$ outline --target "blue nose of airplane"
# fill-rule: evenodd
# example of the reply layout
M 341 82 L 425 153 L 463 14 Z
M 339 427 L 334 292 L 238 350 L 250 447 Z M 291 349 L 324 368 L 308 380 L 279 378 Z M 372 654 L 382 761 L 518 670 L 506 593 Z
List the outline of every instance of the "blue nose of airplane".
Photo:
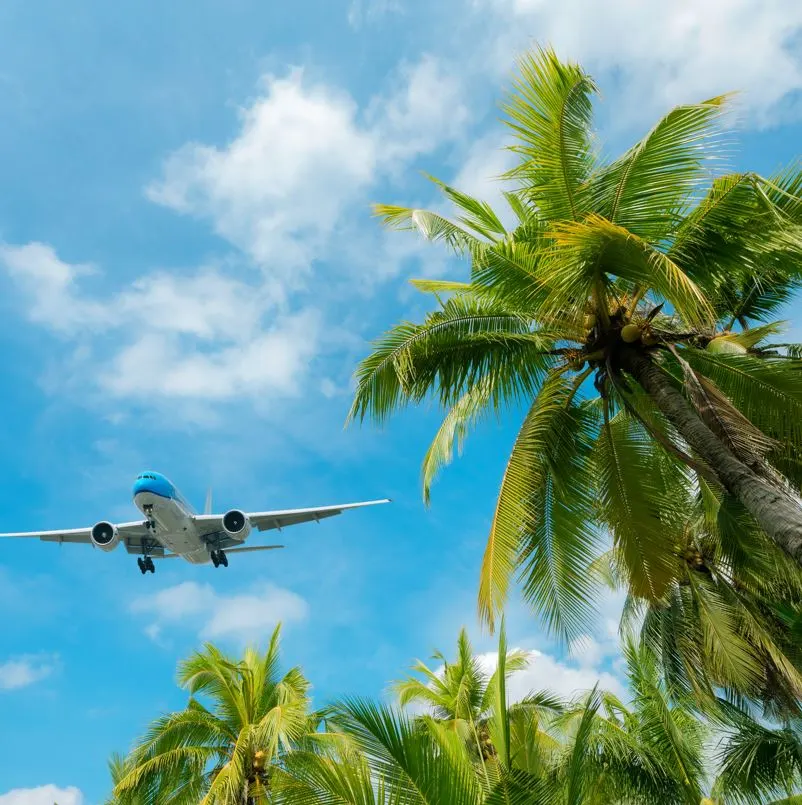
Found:
M 152 472 L 144 472 L 136 478 L 133 488 L 133 496 L 136 497 L 139 493 L 146 492 L 167 498 L 173 497 L 174 489 L 172 483 L 164 476 L 158 473 Z

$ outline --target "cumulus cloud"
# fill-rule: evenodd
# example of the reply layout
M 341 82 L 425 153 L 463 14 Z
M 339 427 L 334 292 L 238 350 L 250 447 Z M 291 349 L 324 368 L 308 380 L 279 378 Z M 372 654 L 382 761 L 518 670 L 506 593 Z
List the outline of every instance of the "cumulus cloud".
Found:
M 53 805 L 57 803 L 61 805 L 82 805 L 86 802 L 80 790 L 74 787 L 61 788 L 52 784 L 32 788 L 16 789 L 0 795 L 0 805 Z
M 187 628 L 193 630 L 203 640 L 227 640 L 243 643 L 265 640 L 277 623 L 301 622 L 307 618 L 309 609 L 307 601 L 291 591 L 269 584 L 257 586 L 246 592 L 229 595 L 218 593 L 211 585 L 192 582 L 184 582 L 150 595 L 137 598 L 131 603 L 130 612 L 136 616 L 147 616 L 153 619 L 145 628 L 145 633 L 157 642 L 163 639 L 164 631 L 170 628 Z
M 590 690 L 598 683 L 599 687 L 620 696 L 624 695 L 624 687 L 622 681 L 615 675 L 605 670 L 600 670 L 596 664 L 576 664 L 569 662 L 563 662 L 548 654 L 537 650 L 520 649 L 526 652 L 528 659 L 528 667 L 511 675 L 508 685 L 508 695 L 511 702 L 519 701 L 532 692 L 547 690 L 565 698 L 571 698 L 579 694 Z M 486 673 L 493 673 L 497 664 L 497 654 L 490 652 L 476 656 Z
M 293 286 L 303 281 L 314 259 L 321 255 L 346 210 L 356 199 L 364 200 L 364 192 L 384 170 L 432 149 L 459 132 L 468 112 L 461 100 L 462 88 L 435 57 L 425 56 L 418 63 L 402 66 L 393 89 L 371 101 L 364 116 L 351 96 L 336 87 L 306 80 L 302 69 L 293 69 L 286 77 L 265 76 L 262 93 L 241 115 L 241 130 L 224 147 L 190 142 L 167 158 L 162 177 L 147 188 L 149 198 L 179 212 L 210 221 L 215 231 L 246 253 L 270 274 Z
M 92 375 L 102 389 L 120 397 L 163 397 L 219 400 L 244 395 L 293 395 L 296 391 L 318 346 L 319 314 L 314 308 L 285 313 L 279 293 L 269 284 L 250 284 L 222 274 L 218 268 L 204 268 L 192 273 L 155 272 L 135 279 L 132 283 L 105 298 L 90 295 L 82 283 L 96 269 L 63 261 L 51 246 L 37 242 L 20 245 L 0 245 L 0 261 L 29 301 L 29 318 L 61 334 L 90 343 L 96 338 L 96 349 L 87 355 L 94 361 Z
M 327 83 L 308 80 L 301 69 L 263 79 L 257 99 L 241 110 L 238 130 L 224 146 L 190 141 L 165 159 L 161 176 L 147 187 L 148 198 L 180 214 L 203 220 L 261 270 L 242 280 L 242 273 L 216 266 L 187 271 L 149 270 L 106 295 L 91 292 L 99 268 L 63 258 L 51 245 L 39 242 L 0 245 L 0 263 L 27 300 L 27 318 L 76 343 L 69 374 L 83 390 L 90 384 L 116 398 L 140 400 L 183 399 L 185 407 L 241 397 L 266 398 L 295 395 L 302 390 L 311 361 L 337 344 L 337 329 L 328 325 L 326 343 L 320 342 L 325 320 L 321 309 L 333 304 L 338 282 L 353 299 L 353 275 L 366 273 L 374 282 L 393 274 L 419 252 L 399 250 L 377 230 L 357 230 L 346 213 L 368 210 L 368 190 L 382 177 L 459 135 L 467 114 L 462 85 L 431 55 L 400 67 L 387 88 L 361 108 L 348 93 Z M 50 385 L 63 393 L 69 373 L 56 371 Z M 325 293 L 314 281 L 326 261 Z M 330 259 L 336 233 L 338 259 Z
M 315 254 L 320 241 L 334 227 L 345 205 L 372 180 L 377 157 L 375 140 L 356 123 L 357 105 L 347 94 L 325 84 L 304 84 L 302 70 L 293 70 L 286 78 L 265 77 L 263 95 L 241 113 L 241 130 L 225 147 L 188 143 L 166 160 L 163 177 L 148 188 L 148 196 L 155 202 L 211 221 L 215 231 L 264 265 L 288 275 L 306 267 Z
M 5 691 L 17 690 L 34 684 L 48 677 L 57 669 L 57 658 L 50 656 L 34 655 L 36 656 L 23 656 L 12 658 L 0 663 L 0 692 Z
M 782 103 L 802 90 L 802 53 L 798 47 L 802 30 L 802 5 L 779 0 L 678 0 L 672 3 L 646 3 L 635 0 L 613 0 L 604 4 L 573 0 L 554 4 L 543 0 L 464 0 L 460 3 L 473 8 L 483 31 L 482 42 L 492 42 L 489 62 L 504 74 L 510 69 L 512 56 L 535 42 L 554 45 L 562 55 L 579 61 L 592 71 L 605 71 L 615 77 L 614 84 L 621 97 L 615 105 L 628 122 L 641 121 L 672 105 L 702 99 L 733 90 L 744 91 L 743 103 L 755 122 L 763 125 L 776 119 Z
M 463 96 L 464 88 L 451 66 L 431 54 L 424 54 L 417 62 L 401 65 L 394 90 L 374 99 L 367 113 L 370 124 L 369 132 L 376 145 L 380 167 L 391 170 L 403 165 L 413 157 L 433 151 L 439 144 L 460 138 L 469 119 L 468 109 Z

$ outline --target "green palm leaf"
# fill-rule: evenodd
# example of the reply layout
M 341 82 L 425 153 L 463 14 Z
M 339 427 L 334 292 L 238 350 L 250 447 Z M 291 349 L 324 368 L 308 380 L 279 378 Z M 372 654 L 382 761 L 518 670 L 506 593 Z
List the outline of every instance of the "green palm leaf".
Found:
M 598 440 L 595 455 L 599 487 L 601 517 L 610 529 L 627 574 L 630 590 L 636 595 L 654 600 L 661 598 L 667 587 L 677 576 L 682 515 L 681 508 L 684 472 L 678 467 L 662 459 L 647 434 L 622 413 L 604 423 Z
M 593 184 L 597 197 L 595 208 L 597 212 L 645 241 L 656 244 L 673 232 L 705 176 L 702 171 L 703 163 L 715 141 L 716 127 L 726 100 L 724 95 L 701 103 L 677 107 L 671 111 L 633 148 L 602 171 Z
M 588 192 L 584 185 L 593 168 L 595 161 L 589 130 L 592 117 L 591 95 L 597 91 L 591 79 L 578 66 L 561 62 L 551 50 L 542 50 L 533 55 L 526 56 L 519 61 L 520 79 L 515 82 L 514 91 L 504 107 L 509 125 L 517 135 L 518 143 L 511 149 L 521 157 L 521 164 L 510 172 L 510 176 L 522 182 L 523 191 L 530 203 L 535 204 L 547 219 L 577 219 L 585 212 L 589 203 Z
M 550 626 L 566 635 L 576 635 L 587 617 L 593 585 L 585 571 L 593 558 L 598 540 L 591 521 L 593 506 L 588 459 L 590 418 L 588 412 L 572 403 L 573 388 L 571 382 L 559 374 L 553 374 L 545 381 L 521 428 L 506 467 L 485 553 L 480 577 L 479 608 L 481 617 L 492 626 L 495 612 L 501 610 L 515 566 L 520 563 L 525 580 L 524 594 L 543 614 Z

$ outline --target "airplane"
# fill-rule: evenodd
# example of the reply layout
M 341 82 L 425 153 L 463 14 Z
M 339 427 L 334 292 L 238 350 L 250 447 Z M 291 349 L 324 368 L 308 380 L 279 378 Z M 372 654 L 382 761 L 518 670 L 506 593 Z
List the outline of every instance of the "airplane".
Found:
M 56 531 L 3 533 L 0 538 L 37 538 L 48 542 L 89 544 L 105 552 L 112 551 L 122 542 L 129 554 L 138 554 L 137 563 L 142 574 L 155 573 L 154 559 L 182 558 L 193 564 L 205 564 L 211 561 L 215 568 L 228 566 L 228 554 L 277 549 L 284 545 L 244 546 L 252 528 L 262 531 L 276 529 L 280 531 L 285 527 L 337 515 L 347 510 L 391 502 L 385 499 L 314 508 L 293 509 L 246 513 L 234 508 L 221 515 L 211 513 L 211 494 L 207 495 L 205 514 L 196 514 L 174 485 L 162 473 L 142 472 L 136 479 L 133 488 L 133 502 L 146 519 L 118 524 L 102 521 L 91 527 Z

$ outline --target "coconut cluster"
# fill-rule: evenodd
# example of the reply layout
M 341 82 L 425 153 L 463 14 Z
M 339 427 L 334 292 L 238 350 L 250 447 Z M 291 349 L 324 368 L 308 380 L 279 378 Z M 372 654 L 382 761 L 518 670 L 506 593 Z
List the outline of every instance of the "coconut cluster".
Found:
M 646 346 L 653 346 L 658 343 L 658 339 L 654 332 L 646 326 L 634 323 L 630 323 L 621 328 L 621 338 L 626 343 L 635 343 L 639 341 Z

